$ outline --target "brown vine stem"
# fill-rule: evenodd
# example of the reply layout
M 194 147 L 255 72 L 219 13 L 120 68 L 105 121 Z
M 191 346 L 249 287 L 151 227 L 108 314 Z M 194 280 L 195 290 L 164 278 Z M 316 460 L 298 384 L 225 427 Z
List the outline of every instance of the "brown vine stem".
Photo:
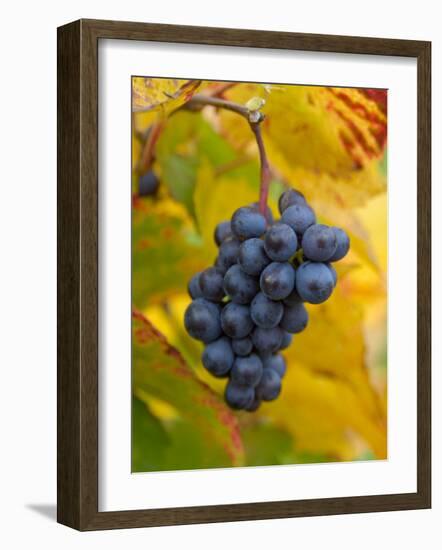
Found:
M 261 127 L 259 122 L 255 123 L 250 123 L 250 126 L 255 136 L 258 147 L 260 159 L 261 171 L 259 206 L 259 211 L 267 218 L 267 203 L 271 178 L 271 170 L 266 153 L 262 136 Z
M 140 161 L 138 168 L 138 173 L 143 174 L 151 168 L 155 155 L 155 148 L 156 144 L 164 126 L 164 121 L 160 121 L 152 124 L 150 131 L 146 140 L 141 154 Z
M 201 94 L 196 94 L 182 107 L 192 110 L 198 110 L 207 105 L 228 110 L 240 115 L 244 117 L 248 122 L 255 137 L 259 153 L 261 169 L 259 207 L 259 211 L 267 218 L 267 203 L 271 178 L 271 170 L 268 161 L 262 136 L 261 127 L 261 123 L 264 119 L 264 115 L 258 111 L 251 112 L 246 106 L 216 97 L 212 97 Z
M 189 101 L 183 105 L 183 108 L 191 110 L 199 110 L 208 105 L 218 108 L 225 109 L 236 113 L 244 117 L 249 121 L 249 110 L 243 105 L 220 98 L 208 96 L 203 94 L 195 94 Z
M 264 119 L 264 115 L 259 111 L 251 111 L 246 106 L 214 96 L 202 94 L 196 94 L 180 108 L 193 111 L 198 111 L 207 106 L 228 110 L 244 117 L 247 121 L 255 137 L 258 148 L 261 168 L 259 206 L 259 211 L 267 218 L 267 203 L 271 178 L 271 170 L 268 161 L 262 136 L 261 127 L 261 123 Z M 144 172 L 150 168 L 154 158 L 154 148 L 164 126 L 164 120 L 153 125 L 145 144 L 142 153 L 139 171 Z M 223 92 L 224 91 L 236 83 L 225 83 Z

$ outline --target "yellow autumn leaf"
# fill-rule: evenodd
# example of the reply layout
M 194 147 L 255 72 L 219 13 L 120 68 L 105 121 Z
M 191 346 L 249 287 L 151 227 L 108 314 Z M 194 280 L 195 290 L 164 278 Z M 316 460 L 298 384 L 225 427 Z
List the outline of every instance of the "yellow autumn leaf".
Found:
M 156 110 L 150 110 L 152 111 L 140 112 L 133 112 L 133 130 L 144 136 L 147 132 L 150 127 L 161 118 L 163 112 L 159 112 Z
M 298 450 L 321 453 L 340 460 L 352 460 L 356 458 L 352 439 L 356 434 L 365 441 L 368 447 L 378 459 L 386 459 L 386 438 L 384 420 L 370 412 L 366 405 L 360 398 L 358 387 L 354 387 L 344 379 L 323 373 L 317 373 L 299 361 L 292 361 L 289 365 L 284 381 L 282 394 L 277 401 L 264 405 L 262 413 L 273 419 L 277 425 L 286 428 L 293 436 Z
M 314 418 L 317 413 L 317 406 L 312 404 L 314 400 L 323 401 L 323 405 L 332 409 L 321 420 L 317 419 L 309 428 L 313 433 L 323 421 L 326 425 L 334 418 L 333 429 L 343 434 L 351 428 L 364 437 L 377 456 L 385 455 L 386 442 L 384 410 L 380 403 L 380 397 L 371 384 L 369 372 L 366 366 L 366 345 L 364 331 L 364 317 L 362 305 L 347 294 L 339 281 L 332 297 L 326 302 L 318 306 L 308 305 L 309 323 L 305 331 L 295 336 L 292 344 L 285 353 L 288 365 L 288 373 L 281 398 L 283 411 L 279 412 L 278 402 L 267 409 L 272 418 L 282 422 L 286 413 L 284 406 L 292 406 L 294 410 L 304 402 L 311 410 L 309 414 Z M 301 388 L 299 379 L 290 373 L 293 369 L 307 386 Z M 303 393 L 302 403 L 292 394 Z M 290 421 L 293 429 L 298 430 L 297 423 Z M 309 411 L 300 411 L 305 416 Z
M 350 237 L 351 245 L 351 253 L 344 261 L 337 264 L 339 268 L 348 263 L 353 261 L 353 255 L 356 254 L 358 258 L 369 265 L 378 272 L 380 268 L 379 261 L 376 252 L 372 243 L 371 235 L 365 226 L 360 216 L 356 210 L 352 209 L 345 209 L 337 207 L 335 203 L 330 201 L 316 200 L 313 198 L 310 202 L 318 214 L 318 218 L 320 222 L 330 226 L 335 226 L 344 229 Z
M 315 188 L 315 195 L 345 206 L 362 205 L 366 199 L 385 190 L 385 181 L 378 172 L 376 163 L 382 156 L 386 139 L 386 115 L 381 105 L 363 90 L 358 89 L 303 86 L 284 86 L 272 87 L 269 94 L 263 86 L 255 84 L 240 84 L 227 92 L 229 99 L 244 104 L 252 98 L 261 96 L 267 101 L 262 110 L 266 117 L 262 124 L 264 141 L 271 164 L 291 185 L 302 190 Z M 219 114 L 225 136 L 239 149 L 246 150 L 253 140 L 248 123 L 233 113 L 224 111 Z M 308 180 L 308 186 L 301 183 Z
M 199 229 L 204 242 L 204 248 L 208 259 L 213 260 L 217 250 L 213 236 L 216 225 L 223 220 L 228 220 L 236 209 L 247 204 L 257 201 L 258 197 L 258 183 L 236 178 L 230 178 L 226 175 L 216 177 L 213 167 L 207 162 L 202 162 L 197 174 L 194 196 L 195 211 Z
M 360 227 L 360 231 L 355 230 L 353 224 L 345 221 L 345 215 L 343 215 L 340 224 L 340 217 L 334 217 L 332 222 L 343 227 L 351 235 L 351 249 L 347 258 L 335 264 L 340 280 L 340 288 L 356 302 L 364 306 L 377 302 L 381 302 L 385 311 L 385 306 L 387 287 L 387 280 L 386 276 L 387 268 L 387 197 L 385 193 L 368 201 L 365 207 L 348 211 L 351 217 Z M 347 276 L 341 278 L 341 273 L 345 273 L 351 263 L 355 264 Z M 370 260 L 375 257 L 375 264 Z M 323 209 L 327 212 L 326 205 Z
M 132 169 L 136 169 L 135 168 L 138 162 L 141 152 L 142 146 L 140 141 L 136 136 L 134 130 L 132 133 Z
M 309 170 L 287 164 L 284 159 L 280 159 L 280 163 L 275 165 L 280 169 L 289 184 L 304 193 L 310 202 L 330 203 L 340 208 L 349 209 L 364 206 L 369 199 L 386 192 L 386 179 L 379 169 L 378 161 L 370 161 L 363 170 L 352 171 L 337 177 L 329 173 Z
M 178 108 L 191 98 L 201 85 L 201 81 L 197 80 L 164 79 L 154 78 L 134 77 L 132 80 L 132 108 L 134 112 L 147 111 L 160 111 L 164 116 Z

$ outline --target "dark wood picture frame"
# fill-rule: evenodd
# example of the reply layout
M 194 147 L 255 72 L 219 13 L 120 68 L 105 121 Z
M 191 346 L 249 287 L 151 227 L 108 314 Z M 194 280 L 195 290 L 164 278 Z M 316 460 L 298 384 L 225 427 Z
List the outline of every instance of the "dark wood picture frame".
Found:
M 183 26 L 95 20 L 80 20 L 58 28 L 58 352 L 58 522 L 80 530 L 91 530 L 338 514 L 426 508 L 431 507 L 431 358 L 430 354 L 431 336 L 431 217 L 431 42 L 417 41 Z M 100 38 L 310 51 L 412 57 L 417 59 L 418 75 L 418 168 L 417 172 L 418 184 L 418 254 L 417 441 L 417 493 L 412 493 L 208 506 L 105 512 L 98 512 L 98 182 L 98 42 Z

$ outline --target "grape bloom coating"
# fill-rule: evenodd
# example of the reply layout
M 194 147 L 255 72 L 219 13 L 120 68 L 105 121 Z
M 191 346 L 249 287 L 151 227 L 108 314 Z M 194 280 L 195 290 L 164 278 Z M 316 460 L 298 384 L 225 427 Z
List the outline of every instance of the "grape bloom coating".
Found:
M 203 367 L 215 377 L 226 378 L 225 401 L 233 409 L 241 409 L 252 412 L 258 409 L 262 401 L 273 401 L 279 396 L 287 367 L 285 359 L 279 352 L 292 345 L 293 335 L 305 330 L 308 324 L 308 312 L 303 303 L 320 304 L 330 297 L 337 282 L 336 272 L 331 263 L 343 259 L 350 247 L 349 237 L 342 229 L 316 223 L 316 215 L 301 192 L 291 189 L 284 192 L 279 199 L 280 220 L 274 222 L 270 210 L 265 215 L 260 214 L 257 203 L 242 207 L 235 211 L 230 221 L 220 221 L 215 230 L 214 238 L 218 248 L 218 255 L 213 266 L 193 276 L 187 285 L 192 301 L 185 312 L 184 323 L 189 335 L 203 342 L 205 346 L 202 358 Z

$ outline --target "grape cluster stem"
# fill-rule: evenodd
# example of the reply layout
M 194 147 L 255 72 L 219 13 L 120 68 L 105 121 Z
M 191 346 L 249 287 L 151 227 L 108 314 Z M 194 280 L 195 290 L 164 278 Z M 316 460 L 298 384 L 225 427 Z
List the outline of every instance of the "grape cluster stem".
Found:
M 255 137 L 259 153 L 261 170 L 260 173 L 260 185 L 259 208 L 260 213 L 266 217 L 267 213 L 267 205 L 271 176 L 271 170 L 266 153 L 261 130 L 261 123 L 264 119 L 264 115 L 260 112 L 258 114 L 258 120 L 255 122 L 251 120 L 251 112 L 246 106 L 217 97 L 213 97 L 202 94 L 196 94 L 182 107 L 191 110 L 198 110 L 207 105 L 231 111 L 245 118 L 248 122 Z

